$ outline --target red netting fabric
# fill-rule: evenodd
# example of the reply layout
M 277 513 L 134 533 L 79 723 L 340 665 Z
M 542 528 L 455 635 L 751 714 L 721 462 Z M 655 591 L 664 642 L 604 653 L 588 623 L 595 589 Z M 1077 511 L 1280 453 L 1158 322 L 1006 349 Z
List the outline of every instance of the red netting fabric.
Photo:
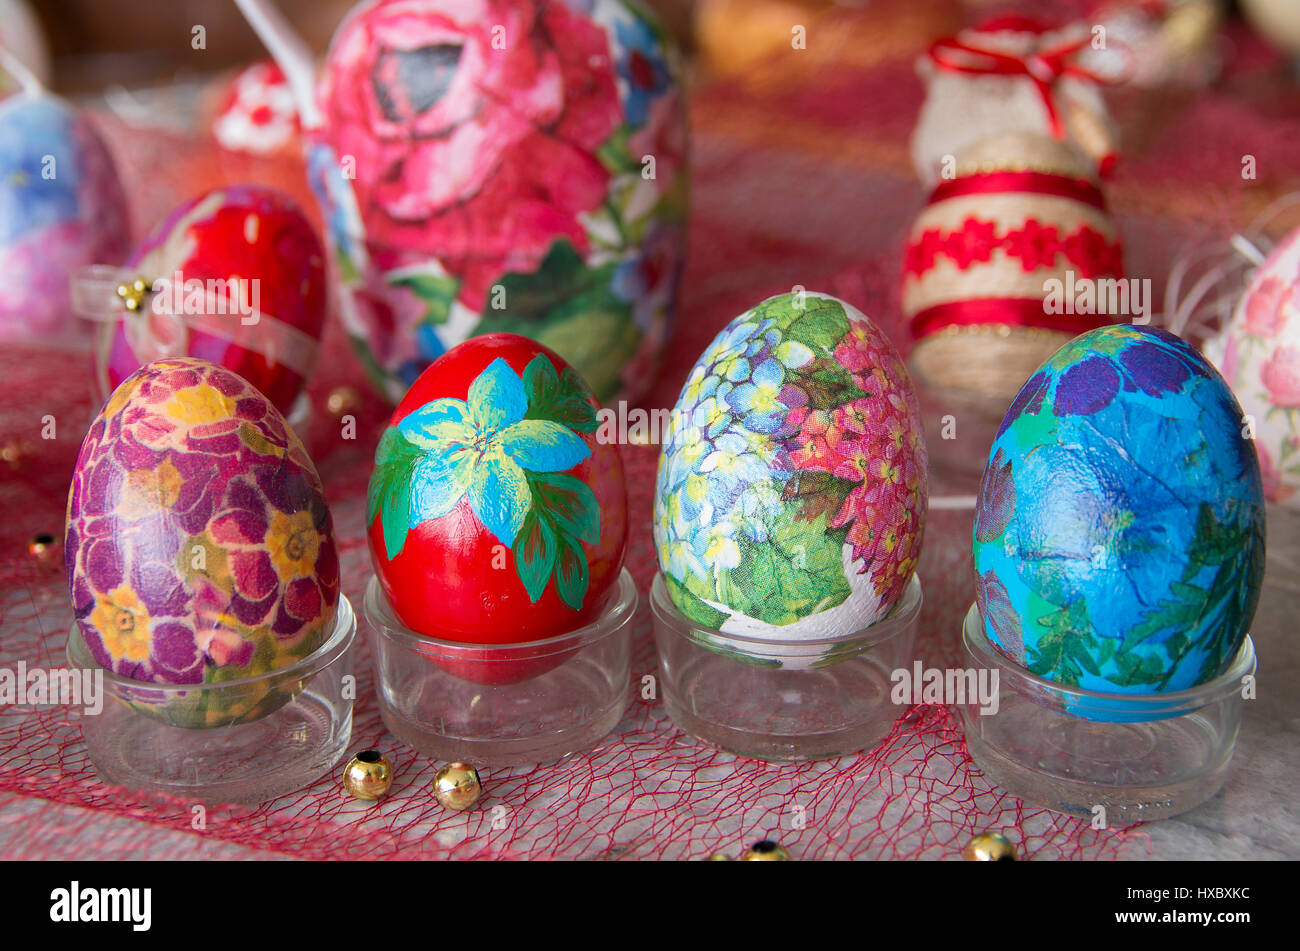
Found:
M 387 751 L 398 772 L 392 795 L 375 805 L 349 799 L 335 775 L 255 809 L 211 808 L 202 831 L 192 829 L 190 803 L 160 802 L 99 783 L 88 760 L 77 723 L 66 711 L 0 707 L 0 854 L 32 858 L 77 856 L 375 858 L 393 857 L 702 858 L 719 851 L 734 855 L 758 837 L 778 838 L 795 858 L 952 858 L 977 831 L 1003 830 L 1032 858 L 1096 858 L 1146 855 L 1147 837 L 1136 830 L 1093 831 L 1086 823 L 1032 808 L 992 787 L 970 761 L 956 713 L 935 705 L 904 709 L 890 736 L 873 751 L 835 761 L 777 767 L 702 748 L 673 726 L 659 703 L 634 700 L 615 732 L 590 752 L 545 767 L 485 771 L 482 807 L 464 815 L 442 811 L 428 788 L 437 765 L 402 747 L 384 731 L 373 696 L 368 648 L 360 641 L 354 747 Z M 813 77 L 791 72 L 780 63 L 747 81 L 707 86 L 693 96 L 695 179 L 691 247 L 678 333 L 645 406 L 672 406 L 687 370 L 720 326 L 751 303 L 799 284 L 845 296 L 903 343 L 897 291 L 904 236 L 924 197 L 909 168 L 906 140 L 922 94 L 909 57 Z M 1124 103 L 1139 133 L 1109 192 L 1126 239 L 1128 274 L 1153 278 L 1157 299 L 1175 250 L 1205 228 L 1248 220 L 1251 210 L 1296 187 L 1293 158 L 1300 150 L 1300 95 L 1276 79 L 1275 62 L 1240 37 L 1244 65 L 1219 90 L 1150 111 L 1152 102 Z M 60 666 L 71 615 L 59 548 L 46 560 L 28 553 L 29 539 L 44 532 L 61 539 L 68 480 L 81 437 L 92 416 L 87 353 L 39 347 L 8 347 L 0 353 L 0 664 Z M 315 411 L 306 437 L 335 513 L 346 593 L 357 604 L 370 570 L 363 535 L 365 486 L 386 409 L 367 387 L 337 324 L 332 324 L 310 393 Z M 132 130 L 107 117 L 102 123 L 120 162 L 140 233 L 182 198 L 221 182 L 255 179 L 284 187 L 308 205 L 300 166 L 225 157 L 200 138 Z M 932 511 L 920 570 L 927 591 L 918 652 L 928 666 L 954 657 L 960 620 L 971 601 L 968 511 Z M 656 448 L 625 446 L 633 529 L 627 563 L 644 593 L 655 571 L 649 524 Z M 326 398 L 346 385 L 356 393 L 357 440 L 343 442 Z M 636 622 L 633 682 L 656 670 L 647 609 L 643 604 Z M 1241 181 L 1242 155 L 1256 155 L 1259 180 Z M 936 472 L 932 492 L 971 491 Z M 46 416 L 55 418 L 55 439 L 41 438 Z

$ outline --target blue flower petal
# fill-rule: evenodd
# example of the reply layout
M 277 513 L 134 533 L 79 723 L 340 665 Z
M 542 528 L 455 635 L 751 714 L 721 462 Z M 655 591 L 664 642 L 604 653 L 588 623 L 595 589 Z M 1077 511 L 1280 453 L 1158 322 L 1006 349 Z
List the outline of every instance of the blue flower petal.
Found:
M 499 433 L 498 440 L 502 450 L 524 469 L 536 472 L 562 472 L 571 468 L 590 456 L 590 450 L 585 441 L 570 429 L 554 421 L 528 419 L 515 423 Z
M 412 472 L 410 523 L 412 527 L 447 514 L 466 493 L 466 487 L 459 477 L 464 475 L 464 469 L 439 453 L 430 453 L 419 461 Z
M 410 413 L 397 424 L 398 429 L 414 445 L 427 450 L 445 449 L 455 444 L 471 442 L 475 434 L 468 407 L 464 401 L 448 398 L 440 398 L 427 403 Z
M 522 420 L 527 409 L 527 397 L 520 376 L 499 356 L 483 370 L 470 387 L 467 401 L 472 418 L 480 429 L 489 432 L 495 432 Z
M 480 460 L 473 468 L 473 476 L 468 491 L 471 508 L 482 524 L 505 545 L 511 547 L 533 502 L 523 470 L 504 454 L 497 454 Z

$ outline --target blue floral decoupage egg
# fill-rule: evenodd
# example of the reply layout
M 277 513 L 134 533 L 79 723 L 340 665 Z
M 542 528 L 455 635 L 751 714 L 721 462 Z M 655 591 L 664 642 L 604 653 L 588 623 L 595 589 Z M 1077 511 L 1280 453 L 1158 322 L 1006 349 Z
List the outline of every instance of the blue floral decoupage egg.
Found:
M 695 365 L 674 409 L 659 464 L 655 500 L 654 531 L 660 567 L 669 596 L 683 615 L 695 623 L 747 638 L 787 641 L 822 639 L 855 632 L 888 615 L 911 580 L 919 554 L 927 502 L 926 457 L 917 403 L 907 371 L 889 339 L 856 308 L 830 296 L 799 292 L 771 298 L 740 315 L 724 328 Z M 735 643 L 710 645 L 736 651 Z
M 1116 324 L 1081 335 L 1060 349 L 1020 390 L 997 433 L 979 492 L 973 542 L 978 607 L 987 637 L 998 651 L 1042 678 L 1090 690 L 1142 694 L 1183 690 L 1216 678 L 1235 657 L 1255 613 L 1264 564 L 1264 509 L 1259 462 L 1240 407 L 1219 373 L 1185 341 L 1162 330 Z

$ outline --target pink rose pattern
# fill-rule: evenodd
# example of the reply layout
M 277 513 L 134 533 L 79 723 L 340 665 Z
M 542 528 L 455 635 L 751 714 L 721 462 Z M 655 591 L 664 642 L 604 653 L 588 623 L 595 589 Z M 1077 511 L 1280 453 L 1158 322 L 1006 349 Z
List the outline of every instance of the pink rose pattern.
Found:
M 654 300 L 657 314 L 637 314 L 637 301 L 614 300 L 619 316 L 643 342 L 657 347 L 672 306 L 681 259 L 686 141 L 682 102 L 661 33 L 641 11 L 619 0 L 389 0 L 362 6 L 338 29 L 318 93 L 324 125 L 316 131 L 310 160 L 313 185 L 325 208 L 344 289 L 349 328 L 371 372 L 394 399 L 436 357 L 470 333 L 511 330 L 551 343 L 564 355 L 564 339 L 581 339 L 580 328 L 561 329 L 535 306 L 506 327 L 489 291 L 508 275 L 534 275 L 561 241 L 592 266 L 592 256 L 643 271 L 644 241 L 657 231 L 671 231 L 671 261 L 652 267 L 664 286 L 638 287 L 642 300 Z M 654 179 L 641 177 L 643 155 L 655 156 Z M 613 267 L 582 283 L 614 284 Z M 579 365 L 579 372 L 590 380 L 611 376 Z M 631 198 L 640 187 L 654 191 L 651 200 Z M 422 302 L 413 312 L 408 299 L 413 288 Z M 492 326 L 476 326 L 476 318 L 494 318 Z
M 278 410 L 238 375 L 202 360 L 183 358 L 151 362 L 124 381 L 114 392 L 83 441 L 70 488 L 64 557 L 77 623 L 96 662 L 120 675 L 147 682 L 200 683 L 275 670 L 309 654 L 329 636 L 339 595 L 339 569 L 330 515 L 314 465 Z
M 1300 505 L 1300 320 L 1296 290 L 1300 280 L 1300 230 L 1282 241 L 1262 264 L 1241 299 L 1231 322 L 1221 335 L 1207 344 L 1225 378 L 1236 392 L 1254 428 L 1266 496 L 1272 502 Z

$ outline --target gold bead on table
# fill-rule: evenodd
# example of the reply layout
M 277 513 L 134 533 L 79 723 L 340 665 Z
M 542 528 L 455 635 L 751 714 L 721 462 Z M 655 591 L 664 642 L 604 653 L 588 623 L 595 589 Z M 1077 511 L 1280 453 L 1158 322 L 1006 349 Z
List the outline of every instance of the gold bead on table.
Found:
M 749 847 L 743 855 L 741 860 L 750 861 L 789 861 L 790 857 L 785 849 L 777 842 L 770 840 L 762 840 Z
M 984 833 L 973 838 L 964 848 L 962 854 L 964 859 L 968 861 L 1015 861 L 1017 857 L 1015 846 L 1006 837 L 999 833 Z
M 725 853 L 717 852 L 708 857 L 707 861 L 732 861 L 731 857 Z
M 34 536 L 28 544 L 28 553 L 40 561 L 46 561 L 52 558 L 56 547 L 59 543 L 55 536 L 47 533 L 42 533 Z
M 433 780 L 434 794 L 440 804 L 446 808 L 457 811 L 463 811 L 471 808 L 477 803 L 482 793 L 481 781 L 477 771 L 471 766 L 460 762 L 448 764 L 438 771 Z
M 366 800 L 376 800 L 387 794 L 393 781 L 393 771 L 388 759 L 378 751 L 372 749 L 360 752 L 349 761 L 344 771 L 344 785 L 349 794 L 356 798 Z

